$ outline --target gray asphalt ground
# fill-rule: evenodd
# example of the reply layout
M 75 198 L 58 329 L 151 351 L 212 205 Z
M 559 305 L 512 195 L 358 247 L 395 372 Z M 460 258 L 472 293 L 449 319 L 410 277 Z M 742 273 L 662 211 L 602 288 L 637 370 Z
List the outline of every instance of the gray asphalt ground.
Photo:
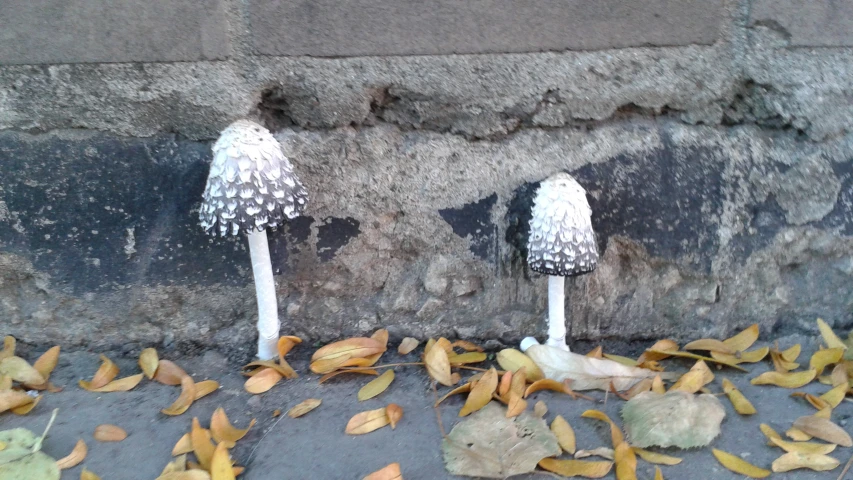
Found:
M 240 478 L 247 480 L 300 479 L 358 479 L 392 462 L 400 462 L 405 480 L 460 478 L 446 474 L 440 448 L 442 438 L 433 404 L 434 395 L 424 368 L 414 366 L 396 367 L 396 378 L 386 393 L 359 403 L 355 393 L 372 377 L 344 375 L 321 385 L 307 367 L 313 347 L 300 345 L 288 357 L 302 377 L 281 382 L 265 394 L 254 396 L 244 392 L 240 366 L 215 352 L 183 358 L 160 354 L 180 365 L 197 380 L 216 379 L 222 388 L 193 404 L 185 414 L 172 418 L 159 412 L 177 398 L 180 389 L 144 380 L 134 391 L 119 393 L 90 393 L 76 386 L 79 379 L 89 379 L 101 363 L 96 352 L 63 352 L 51 380 L 64 391 L 47 395 L 29 416 L 0 414 L 0 430 L 22 426 L 41 433 L 54 407 L 59 409 L 59 415 L 42 450 L 57 459 L 67 455 L 80 437 L 88 443 L 89 453 L 83 464 L 63 472 L 63 479 L 78 479 L 83 465 L 106 480 L 143 480 L 156 478 L 171 457 L 172 446 L 190 427 L 193 416 L 206 427 L 214 410 L 222 405 L 235 426 L 245 427 L 253 417 L 258 422 L 231 453 L 247 470 Z M 720 397 L 728 413 L 722 425 L 722 434 L 711 446 L 742 456 L 756 465 L 767 468 L 782 451 L 767 446 L 758 424 L 766 423 L 783 433 L 796 418 L 816 411 L 802 399 L 790 398 L 791 389 L 750 385 L 748 380 L 771 368 L 769 361 L 747 366 L 749 374 L 728 369 L 716 370 L 717 377 L 710 386 L 716 393 L 724 376 L 734 382 L 758 409 L 758 414 L 748 417 L 739 416 L 725 397 Z M 622 400 L 602 392 L 590 392 L 596 402 L 543 391 L 529 397 L 529 409 L 540 399 L 548 405 L 547 422 L 560 413 L 576 430 L 579 449 L 610 446 L 609 430 L 603 422 L 580 418 L 582 411 L 592 408 L 603 410 L 618 422 Z M 680 465 L 662 467 L 665 479 L 746 479 L 724 469 L 713 457 L 709 448 L 690 450 L 665 449 L 660 451 L 685 459 Z M 362 436 L 345 435 L 343 430 L 349 418 L 360 411 L 379 408 L 393 402 L 404 408 L 404 417 L 394 431 L 387 427 Z M 770 476 L 779 479 L 837 479 L 853 448 L 839 448 L 830 455 L 841 461 L 841 466 L 830 472 L 818 473 L 802 470 Z M 118 443 L 99 443 L 92 438 L 94 427 L 107 422 L 123 427 L 130 436 Z M 322 406 L 300 418 L 272 417 L 275 409 L 285 412 L 306 398 L 321 398 Z M 440 406 L 441 417 L 447 433 L 457 423 L 464 396 L 455 396 Z M 853 403 L 843 402 L 833 413 L 833 420 L 849 432 L 853 426 Z M 804 351 L 799 360 L 805 364 L 816 343 L 811 337 L 793 337 L 780 340 L 782 348 L 803 341 Z M 379 362 L 416 361 L 422 349 L 400 358 L 394 344 Z M 135 358 L 116 358 L 124 376 L 140 372 Z M 655 467 L 640 460 L 637 474 L 639 479 L 653 479 Z M 668 370 L 686 371 L 693 363 L 689 360 L 666 360 Z M 800 390 L 820 394 L 829 388 L 815 382 Z M 29 349 L 25 356 L 32 362 L 42 350 Z M 548 474 L 531 474 L 514 478 L 555 478 Z M 636 351 L 608 351 L 608 353 L 636 355 Z

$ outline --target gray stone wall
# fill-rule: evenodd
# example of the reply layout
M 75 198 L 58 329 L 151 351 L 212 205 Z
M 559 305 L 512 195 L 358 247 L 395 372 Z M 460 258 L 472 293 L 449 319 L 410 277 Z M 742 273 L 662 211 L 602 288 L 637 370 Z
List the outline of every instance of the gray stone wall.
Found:
M 588 190 L 603 260 L 596 272 L 567 282 L 567 314 L 574 339 L 720 336 L 754 322 L 781 332 L 810 329 L 816 315 L 842 328 L 853 322 L 853 1 L 746 0 L 466 1 L 184 1 L 14 0 L 0 15 L 0 326 L 24 342 L 135 347 L 143 342 L 251 350 L 256 311 L 245 239 L 206 238 L 196 220 L 214 137 L 229 122 L 248 115 L 265 123 L 281 142 L 311 194 L 307 215 L 269 234 L 284 332 L 322 341 L 388 327 L 394 336 L 448 335 L 511 342 L 545 330 L 546 279 L 526 269 L 524 251 L 531 198 L 538 182 L 556 171 L 570 171 Z

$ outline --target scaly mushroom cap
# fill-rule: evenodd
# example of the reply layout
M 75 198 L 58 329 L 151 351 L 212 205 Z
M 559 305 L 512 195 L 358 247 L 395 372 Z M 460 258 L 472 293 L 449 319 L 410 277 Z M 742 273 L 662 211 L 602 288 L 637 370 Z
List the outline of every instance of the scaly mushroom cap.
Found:
M 548 275 L 571 276 L 585 274 L 594 270 L 599 258 L 594 234 L 591 223 L 591 209 L 587 200 L 585 191 L 575 179 L 566 173 L 558 173 L 543 181 L 534 199 L 528 242 L 528 264 L 532 270 Z
M 280 145 L 267 129 L 249 120 L 238 120 L 225 129 L 213 147 L 213 159 L 199 215 L 201 225 L 207 232 L 226 236 L 229 232 L 234 236 L 240 231 L 249 232 L 278 226 L 285 221 L 301 214 L 307 202 L 307 192 L 295 174 L 292 165 L 282 152 Z

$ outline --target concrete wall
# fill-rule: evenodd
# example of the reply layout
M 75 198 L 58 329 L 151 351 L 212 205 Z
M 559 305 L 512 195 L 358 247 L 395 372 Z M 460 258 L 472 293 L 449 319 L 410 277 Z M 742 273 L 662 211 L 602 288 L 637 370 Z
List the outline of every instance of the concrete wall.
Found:
M 559 170 L 571 171 L 589 191 L 603 262 L 594 273 L 567 282 L 568 313 L 574 338 L 647 338 L 722 335 L 754 322 L 781 332 L 810 329 L 817 315 L 842 328 L 853 320 L 853 0 L 615 0 L 325 1 L 148 0 L 13 0 L 0 9 L 0 326 L 23 341 L 136 347 L 142 343 L 251 349 L 255 304 L 245 240 L 207 238 L 197 224 L 197 211 L 210 160 L 210 143 L 225 125 L 246 115 L 262 120 L 278 137 L 310 192 L 308 215 L 269 235 L 285 332 L 323 341 L 387 326 L 395 336 L 453 335 L 510 342 L 545 329 L 546 280 L 525 268 L 524 251 L 531 198 L 538 181 Z

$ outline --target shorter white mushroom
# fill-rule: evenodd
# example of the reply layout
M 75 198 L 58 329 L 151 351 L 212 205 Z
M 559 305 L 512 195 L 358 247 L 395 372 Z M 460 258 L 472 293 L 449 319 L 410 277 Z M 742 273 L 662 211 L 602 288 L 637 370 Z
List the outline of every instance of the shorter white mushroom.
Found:
M 548 320 L 548 338 L 545 345 L 569 350 L 566 340 L 565 295 L 565 277 L 586 274 L 596 269 L 599 257 L 591 220 L 591 211 L 584 188 L 569 174 L 560 172 L 543 181 L 535 196 L 529 232 L 527 262 L 532 270 L 549 275 L 548 290 L 549 311 Z
M 275 227 L 299 215 L 306 208 L 307 192 L 295 174 L 292 165 L 282 152 L 280 145 L 267 129 L 249 120 L 238 120 L 225 129 L 213 147 L 214 156 L 204 194 L 199 216 L 202 227 L 211 234 L 235 235 L 242 231 L 247 234 L 258 303 L 258 357 L 263 360 L 274 358 L 277 354 L 277 343 L 280 327 L 275 289 L 266 231 L 268 227 Z

